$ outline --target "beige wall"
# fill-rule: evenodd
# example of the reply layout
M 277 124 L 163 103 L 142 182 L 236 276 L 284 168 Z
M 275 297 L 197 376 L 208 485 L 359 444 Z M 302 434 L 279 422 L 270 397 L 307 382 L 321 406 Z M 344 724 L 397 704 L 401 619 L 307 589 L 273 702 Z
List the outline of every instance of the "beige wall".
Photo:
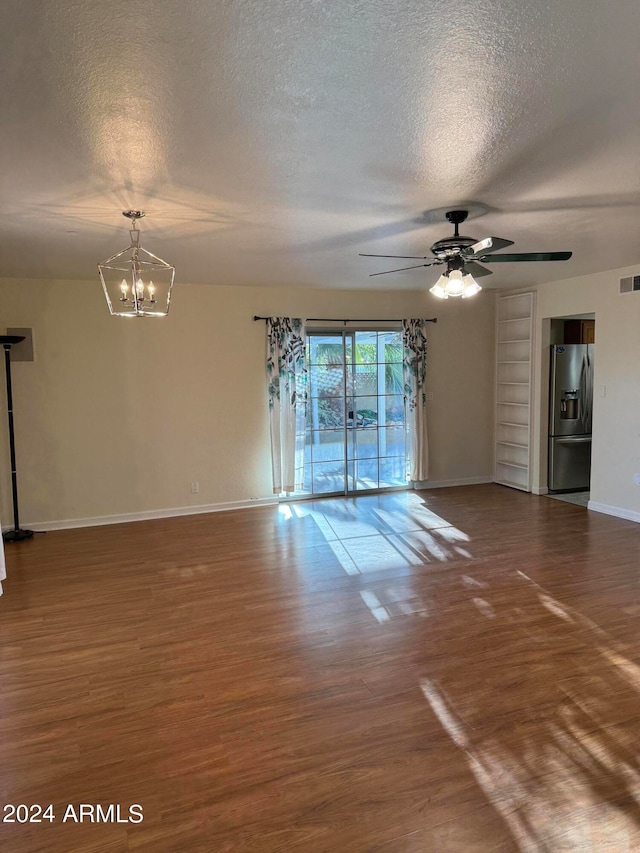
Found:
M 430 327 L 429 382 L 434 395 L 429 417 L 433 482 L 491 477 L 492 457 L 494 298 L 485 292 L 472 302 L 434 300 L 425 292 L 377 292 L 176 285 L 170 316 L 165 319 L 133 320 L 109 317 L 98 282 L 0 281 L 0 314 L 3 327 L 33 327 L 37 361 L 13 365 L 21 518 L 23 526 L 264 498 L 271 495 L 268 426 L 264 376 L 265 324 L 252 322 L 253 314 L 387 318 L 438 315 L 439 323 Z M 5 418 L 0 414 L 2 477 L 1 497 L 3 525 L 12 520 Z M 192 496 L 189 483 L 198 480 L 201 492 Z
M 620 510 L 640 520 L 640 488 L 633 483 L 633 474 L 640 471 L 640 294 L 619 294 L 619 277 L 637 273 L 638 267 L 615 270 L 539 286 L 537 298 L 537 338 L 535 376 L 537 395 L 537 414 L 534 432 L 534 488 L 544 488 L 547 484 L 546 424 L 547 420 L 549 318 L 595 312 L 596 326 L 591 501 L 602 506 Z M 606 396 L 601 396 L 604 385 Z

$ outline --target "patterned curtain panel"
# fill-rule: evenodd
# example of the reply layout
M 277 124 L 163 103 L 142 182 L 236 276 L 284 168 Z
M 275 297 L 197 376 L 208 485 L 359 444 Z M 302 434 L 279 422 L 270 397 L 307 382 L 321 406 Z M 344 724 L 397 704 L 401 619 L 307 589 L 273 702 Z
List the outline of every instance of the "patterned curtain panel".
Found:
M 6 577 L 5 561 L 3 545 L 2 539 L 0 537 L 0 595 L 2 595 L 2 582 Z
M 429 474 L 428 467 L 429 459 L 428 452 L 426 394 L 426 364 L 427 352 L 426 321 L 419 319 L 404 319 L 402 335 L 403 343 L 403 374 L 406 416 L 407 444 L 407 479 L 413 481 L 423 481 L 428 479 Z
M 306 407 L 306 375 L 304 326 L 301 318 L 284 318 L 272 317 L 267 320 L 267 369 L 272 463 L 273 493 L 292 492 L 303 487 Z

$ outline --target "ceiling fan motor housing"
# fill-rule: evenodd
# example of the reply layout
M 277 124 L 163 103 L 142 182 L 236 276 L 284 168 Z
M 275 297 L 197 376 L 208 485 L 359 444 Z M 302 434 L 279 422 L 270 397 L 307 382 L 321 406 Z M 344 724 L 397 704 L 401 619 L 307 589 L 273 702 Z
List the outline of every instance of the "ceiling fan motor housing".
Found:
M 438 241 L 432 245 L 431 250 L 433 255 L 442 260 L 449 260 L 460 256 L 462 249 L 466 248 L 476 243 L 476 239 L 459 235 L 458 230 L 459 225 L 467 219 L 468 211 L 464 210 L 451 210 L 446 213 L 446 217 L 449 222 L 454 225 L 454 235 Z M 458 267 L 451 268 L 461 268 L 462 264 Z
M 453 257 L 460 255 L 462 249 L 470 246 L 477 242 L 475 238 L 463 236 L 454 236 L 437 241 L 432 245 L 430 250 L 434 256 L 442 260 L 446 260 Z

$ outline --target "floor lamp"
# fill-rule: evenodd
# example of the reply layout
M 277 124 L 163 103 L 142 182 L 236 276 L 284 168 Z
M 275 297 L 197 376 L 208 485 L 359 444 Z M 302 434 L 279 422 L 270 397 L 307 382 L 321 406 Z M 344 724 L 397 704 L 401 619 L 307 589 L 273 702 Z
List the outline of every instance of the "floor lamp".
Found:
M 33 537 L 33 531 L 20 529 L 19 521 L 16 462 L 12 391 L 11 376 L 11 362 L 10 351 L 12 346 L 24 340 L 24 336 L 10 335 L 0 336 L 0 342 L 4 348 L 7 396 L 7 403 L 10 449 L 12 484 L 13 507 L 14 529 L 3 533 L 2 537 L 5 542 L 21 541 Z

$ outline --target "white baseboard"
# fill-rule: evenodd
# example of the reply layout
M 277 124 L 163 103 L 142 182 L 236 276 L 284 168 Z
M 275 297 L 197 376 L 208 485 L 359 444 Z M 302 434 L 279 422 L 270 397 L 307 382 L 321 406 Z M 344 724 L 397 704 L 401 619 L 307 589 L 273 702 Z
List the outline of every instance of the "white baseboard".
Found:
M 547 495 L 548 493 L 548 487 L 541 486 L 539 487 L 533 486 L 532 489 L 532 493 L 536 495 Z
M 421 481 L 413 483 L 413 488 L 417 490 L 423 490 L 461 486 L 485 484 L 493 482 L 493 478 L 490 474 L 486 476 L 442 481 Z
M 618 507 L 595 502 L 590 500 L 587 505 L 587 509 L 624 519 L 640 523 L 640 512 L 625 509 Z
M 126 523 L 147 520 L 217 512 L 261 506 L 274 506 L 278 504 L 278 497 L 270 497 L 256 499 L 183 507 L 160 509 L 116 515 L 61 520 L 46 522 L 23 523 L 22 527 L 39 532 Z

